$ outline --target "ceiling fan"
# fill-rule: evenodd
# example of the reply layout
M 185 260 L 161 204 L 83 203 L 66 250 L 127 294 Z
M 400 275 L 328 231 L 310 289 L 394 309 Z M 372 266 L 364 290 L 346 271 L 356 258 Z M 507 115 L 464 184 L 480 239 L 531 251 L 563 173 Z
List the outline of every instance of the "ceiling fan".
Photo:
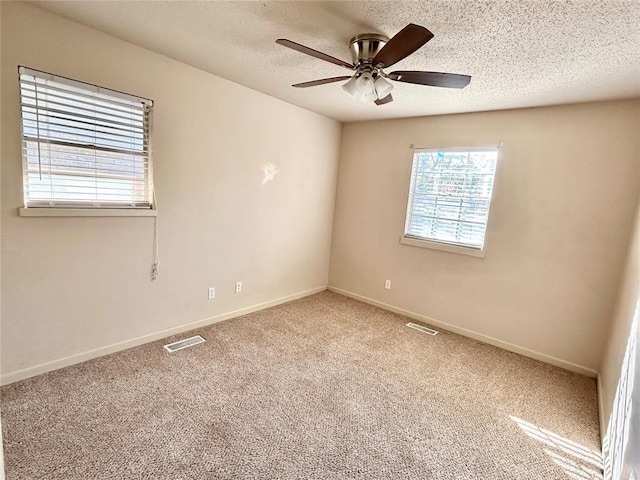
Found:
M 434 34 L 424 27 L 410 23 L 391 38 L 378 34 L 363 34 L 356 36 L 349 41 L 353 62 L 352 64 L 287 39 L 277 39 L 276 43 L 314 57 L 355 71 L 354 75 L 327 78 L 292 85 L 293 87 L 304 88 L 348 80 L 342 87 L 351 97 L 364 101 L 374 101 L 378 106 L 394 101 L 390 92 L 394 87 L 388 80 L 422 85 L 453 88 L 463 88 L 469 84 L 471 77 L 466 75 L 421 71 L 396 71 L 386 74 L 383 69 L 391 66 L 413 53 L 433 38 Z

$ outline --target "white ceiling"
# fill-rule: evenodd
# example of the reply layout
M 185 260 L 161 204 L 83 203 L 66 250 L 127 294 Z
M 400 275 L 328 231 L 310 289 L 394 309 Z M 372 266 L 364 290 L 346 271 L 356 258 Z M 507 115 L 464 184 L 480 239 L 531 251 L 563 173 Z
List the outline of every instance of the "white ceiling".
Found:
M 515 108 L 621 98 L 640 97 L 640 1 L 600 0 L 554 1 L 547 0 L 333 1 L 326 2 L 306 1 L 234 1 L 85 1 L 31 1 L 37 6 L 259 91 L 340 121 L 349 121 Z M 381 33 L 391 37 L 410 22 L 427 27 L 436 36 L 413 55 L 393 66 L 391 70 L 426 70 L 472 75 L 471 85 L 462 90 L 428 87 L 394 82 L 394 102 L 383 106 L 353 100 L 336 83 L 304 89 L 291 88 L 291 84 L 334 76 L 349 75 L 349 70 L 314 58 L 276 44 L 276 38 L 286 38 L 350 62 L 348 43 L 352 36 L 362 33 Z

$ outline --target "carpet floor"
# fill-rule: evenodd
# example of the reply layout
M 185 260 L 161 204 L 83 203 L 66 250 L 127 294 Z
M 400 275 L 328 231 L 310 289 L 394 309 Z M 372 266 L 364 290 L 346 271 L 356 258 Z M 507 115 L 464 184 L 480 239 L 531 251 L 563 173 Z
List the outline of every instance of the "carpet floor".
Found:
M 433 336 L 405 327 L 409 319 L 327 291 L 296 301 L 193 331 L 206 339 L 206 343 L 169 354 L 161 347 L 166 341 L 152 343 L 3 387 L 1 393 L 7 480 L 32 479 L 488 479 L 602 479 L 595 380 L 445 331 Z

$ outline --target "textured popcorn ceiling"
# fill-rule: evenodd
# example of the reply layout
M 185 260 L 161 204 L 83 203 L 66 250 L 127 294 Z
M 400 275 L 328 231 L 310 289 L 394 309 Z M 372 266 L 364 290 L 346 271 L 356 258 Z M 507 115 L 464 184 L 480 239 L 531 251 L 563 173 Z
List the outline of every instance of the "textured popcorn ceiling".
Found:
M 241 2 L 69 1 L 31 2 L 40 7 L 267 94 L 341 121 L 402 117 L 538 106 L 609 99 L 640 97 L 640 1 L 592 0 L 560 1 L 537 0 L 453 1 L 286 2 L 282 1 Z M 436 36 L 416 53 L 387 70 L 427 70 L 472 75 L 471 84 L 462 91 L 393 82 L 395 102 L 382 106 L 363 103 L 350 98 L 337 83 L 304 89 L 291 88 L 292 83 L 350 74 L 348 70 L 275 44 L 275 39 L 284 37 L 351 62 L 348 44 L 350 37 L 362 33 L 381 33 L 390 37 L 409 23 L 424 25 Z

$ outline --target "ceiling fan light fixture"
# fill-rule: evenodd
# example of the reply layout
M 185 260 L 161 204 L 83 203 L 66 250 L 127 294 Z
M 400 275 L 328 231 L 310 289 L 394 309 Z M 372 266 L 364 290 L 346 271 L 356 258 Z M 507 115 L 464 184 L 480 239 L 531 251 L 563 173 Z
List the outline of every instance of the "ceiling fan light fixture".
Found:
M 376 100 L 377 99 L 377 95 L 375 91 L 375 89 L 372 90 L 366 92 L 357 98 L 361 101 L 364 102 L 371 102 Z
M 375 89 L 377 94 L 377 98 L 380 99 L 384 98 L 393 91 L 393 86 L 390 82 L 385 79 L 380 75 L 378 75 L 374 83 L 375 85 Z
M 363 101 L 374 101 L 377 97 L 375 87 L 375 83 L 372 75 L 370 71 L 366 71 L 361 74 L 356 81 L 356 86 L 358 93 L 357 99 Z
M 357 76 L 355 75 L 349 79 L 344 85 L 342 85 L 343 90 L 349 94 L 352 98 L 357 98 L 359 91 L 358 93 L 357 82 Z

